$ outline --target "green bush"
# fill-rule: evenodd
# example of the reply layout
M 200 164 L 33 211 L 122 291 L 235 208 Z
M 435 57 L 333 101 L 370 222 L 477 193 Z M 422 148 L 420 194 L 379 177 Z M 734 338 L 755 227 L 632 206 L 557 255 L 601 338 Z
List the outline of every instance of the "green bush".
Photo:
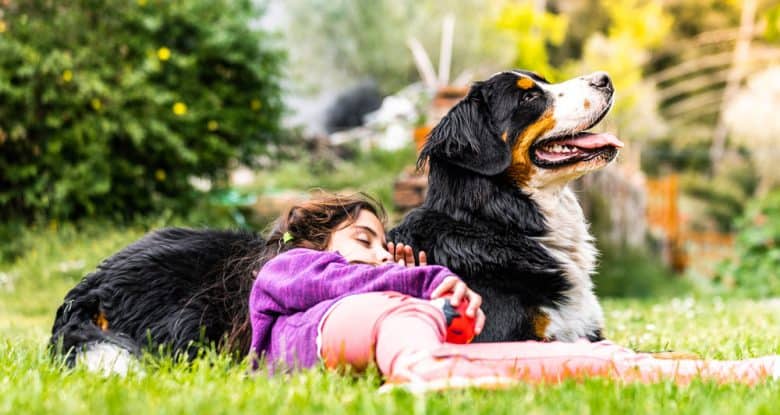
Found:
M 229 163 L 235 160 L 251 163 L 277 135 L 281 113 L 280 76 L 284 56 L 274 45 L 274 38 L 249 26 L 262 13 L 248 0 L 86 0 L 63 2 L 51 0 L 9 1 L 0 3 L 0 220 L 70 219 L 88 216 L 128 217 L 165 208 L 185 209 L 197 195 L 188 179 L 193 176 L 224 180 Z
M 720 267 L 715 277 L 715 281 L 724 289 L 735 291 L 739 294 L 755 297 L 780 296 L 780 189 L 776 189 L 763 197 L 750 203 L 744 215 L 735 222 L 738 233 L 735 245 L 735 260 L 724 262 Z

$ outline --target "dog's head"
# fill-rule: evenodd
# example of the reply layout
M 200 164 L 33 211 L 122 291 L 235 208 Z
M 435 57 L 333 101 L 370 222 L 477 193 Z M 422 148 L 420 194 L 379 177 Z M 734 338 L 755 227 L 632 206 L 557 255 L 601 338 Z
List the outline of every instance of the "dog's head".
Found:
M 467 96 L 452 109 L 432 131 L 420 155 L 420 163 L 428 159 L 455 165 L 485 176 L 507 175 L 519 188 L 543 188 L 550 185 L 563 184 L 588 172 L 605 166 L 615 158 L 622 143 L 611 134 L 586 132 L 604 117 L 612 106 L 614 89 L 609 76 L 602 71 L 556 84 L 551 84 L 537 74 L 523 71 L 510 71 L 496 74 L 487 80 L 475 83 Z

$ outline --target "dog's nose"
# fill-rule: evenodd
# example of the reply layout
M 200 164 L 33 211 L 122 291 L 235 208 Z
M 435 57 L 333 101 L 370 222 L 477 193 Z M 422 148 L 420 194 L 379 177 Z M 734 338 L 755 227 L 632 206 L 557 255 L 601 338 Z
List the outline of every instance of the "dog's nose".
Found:
M 614 88 L 611 80 L 608 74 L 602 71 L 603 72 L 596 72 L 588 76 L 588 80 L 590 85 L 597 89 L 603 90 L 610 93 L 614 91 Z

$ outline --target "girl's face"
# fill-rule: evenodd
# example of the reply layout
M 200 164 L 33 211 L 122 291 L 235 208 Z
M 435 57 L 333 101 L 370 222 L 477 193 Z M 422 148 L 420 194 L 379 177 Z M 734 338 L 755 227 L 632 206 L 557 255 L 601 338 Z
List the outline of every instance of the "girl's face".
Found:
M 361 263 L 373 265 L 379 265 L 392 262 L 392 255 L 387 251 L 386 246 L 384 227 L 376 215 L 366 210 L 361 210 L 356 220 L 346 226 L 338 227 L 331 235 L 326 250 L 339 253 L 351 263 Z

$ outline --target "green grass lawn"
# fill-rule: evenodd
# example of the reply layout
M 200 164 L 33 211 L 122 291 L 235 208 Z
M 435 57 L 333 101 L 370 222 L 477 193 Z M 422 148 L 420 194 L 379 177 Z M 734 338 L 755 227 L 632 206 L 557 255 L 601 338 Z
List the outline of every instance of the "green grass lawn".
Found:
M 777 414 L 780 409 L 780 381 L 751 387 L 697 382 L 683 388 L 669 383 L 648 385 L 630 384 L 600 379 L 554 385 L 522 385 L 503 391 L 464 390 L 418 396 L 399 391 L 381 395 L 376 392 L 380 382 L 376 374 L 354 378 L 317 369 L 289 376 L 247 376 L 246 363 L 232 363 L 223 356 L 207 355 L 189 365 L 165 359 L 148 359 L 143 363 L 144 374 L 132 373 L 127 378 L 99 377 L 81 370 L 65 370 L 49 359 L 45 347 L 54 313 L 66 291 L 101 259 L 144 233 L 142 227 L 112 230 L 95 225 L 77 230 L 69 226 L 31 231 L 23 236 L 29 249 L 25 255 L 12 262 L 0 263 L 0 413 L 120 413 L 137 414 L 156 413 L 175 414 L 211 413 L 356 414 L 391 413 L 409 414 L 546 413 L 602 414 L 735 413 Z M 641 350 L 669 349 L 694 352 L 708 358 L 743 358 L 780 352 L 780 300 L 749 301 L 745 300 L 679 298 L 646 300 L 604 300 L 608 339 Z

